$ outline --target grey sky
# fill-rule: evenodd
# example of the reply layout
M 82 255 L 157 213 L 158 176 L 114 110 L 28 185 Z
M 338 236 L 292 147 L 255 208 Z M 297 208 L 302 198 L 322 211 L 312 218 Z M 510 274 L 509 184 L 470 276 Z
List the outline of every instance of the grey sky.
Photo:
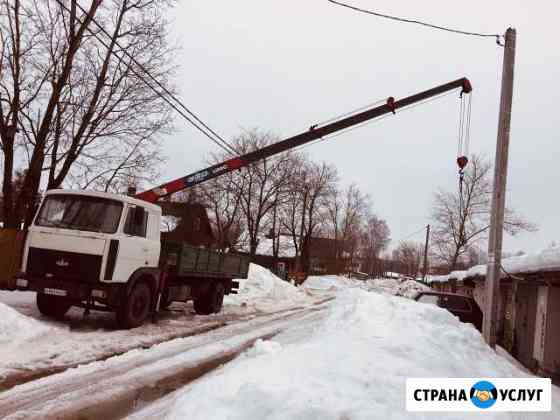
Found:
M 402 97 L 463 76 L 469 77 L 474 88 L 470 151 L 493 157 L 495 149 L 502 52 L 492 39 L 472 38 L 379 19 L 334 6 L 324 0 L 192 1 L 181 0 L 173 12 L 173 36 L 183 49 L 178 58 L 178 84 L 183 100 L 226 139 L 235 136 L 242 128 L 259 127 L 284 137 L 306 129 L 312 124 L 389 96 Z M 416 1 L 346 0 L 358 6 L 471 31 L 503 33 L 509 25 L 518 29 L 518 45 L 507 202 L 540 226 L 540 232 L 505 238 L 505 249 L 534 251 L 560 238 L 560 225 L 557 220 L 558 206 L 556 160 L 560 155 L 557 124 L 558 82 L 560 59 L 557 30 L 560 2 L 549 0 L 452 1 L 430 0 Z M 399 239 L 427 224 L 433 191 L 438 187 L 456 188 L 457 178 L 456 158 L 459 105 L 458 97 L 451 95 L 305 149 L 314 160 L 334 162 L 344 183 L 356 182 L 372 196 L 376 213 L 388 221 L 394 239 Z M 169 160 L 164 179 L 177 177 L 202 167 L 204 157 L 217 147 L 177 117 L 178 132 L 163 141 Z M 423 240 L 421 234 L 410 239 Z

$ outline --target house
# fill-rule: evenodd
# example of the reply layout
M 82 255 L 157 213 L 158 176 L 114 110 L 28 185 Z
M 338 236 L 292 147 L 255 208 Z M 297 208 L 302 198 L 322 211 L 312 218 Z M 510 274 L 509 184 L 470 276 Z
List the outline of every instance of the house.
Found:
M 297 263 L 296 250 L 293 242 L 293 238 L 289 235 L 281 234 L 277 239 L 279 244 L 278 257 L 273 258 L 273 239 L 264 237 L 259 240 L 253 262 L 268 268 L 276 273 L 288 273 L 296 270 Z M 310 263 L 309 275 L 321 275 L 338 273 L 344 271 L 347 263 L 347 258 L 340 258 L 337 264 L 336 253 L 336 244 L 334 240 L 329 238 L 310 238 L 310 253 L 309 257 Z M 247 250 L 244 250 L 239 253 L 248 254 Z
M 162 232 L 161 237 L 163 241 L 167 240 L 183 242 L 196 246 L 210 247 L 215 244 L 215 239 L 207 213 L 206 209 L 203 205 L 195 203 L 188 203 L 168 201 L 163 201 L 158 203 L 162 209 Z

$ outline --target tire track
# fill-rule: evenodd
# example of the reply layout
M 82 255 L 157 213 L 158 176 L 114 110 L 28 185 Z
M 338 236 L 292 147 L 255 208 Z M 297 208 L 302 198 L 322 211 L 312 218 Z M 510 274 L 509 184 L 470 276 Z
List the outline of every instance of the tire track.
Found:
M 157 399 L 199 377 L 233 358 L 249 347 L 259 338 L 269 338 L 298 321 L 318 316 L 326 306 L 324 302 L 305 309 L 290 309 L 281 314 L 263 315 L 251 320 L 224 326 L 201 335 L 178 339 L 157 345 L 148 350 L 136 350 L 102 361 L 96 362 L 14 387 L 0 395 L 0 417 L 14 419 L 72 419 L 76 418 L 85 419 L 103 418 L 107 420 L 120 418 L 133 410 L 138 401 Z

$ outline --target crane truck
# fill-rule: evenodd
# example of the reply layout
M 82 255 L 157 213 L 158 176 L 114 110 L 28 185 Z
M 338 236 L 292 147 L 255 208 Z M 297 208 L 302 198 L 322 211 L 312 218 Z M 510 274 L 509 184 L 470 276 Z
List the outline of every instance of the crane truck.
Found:
M 139 326 L 169 302 L 194 300 L 194 310 L 201 315 L 220 312 L 225 294 L 235 293 L 240 285 L 235 279 L 247 278 L 249 260 L 244 256 L 193 247 L 183 243 L 159 240 L 162 212 L 156 201 L 177 192 L 275 155 L 419 102 L 456 89 L 461 89 L 461 95 L 470 93 L 472 89 L 468 79 L 462 78 L 398 100 L 391 97 L 383 104 L 321 126 L 317 125 L 302 133 L 262 148 L 228 160 L 140 193 L 133 197 L 92 191 L 50 190 L 46 192 L 26 236 L 20 271 L 15 278 L 11 289 L 37 291 L 36 302 L 41 314 L 61 319 L 72 306 L 84 307 L 86 315 L 90 310 L 114 311 L 119 327 L 130 328 Z

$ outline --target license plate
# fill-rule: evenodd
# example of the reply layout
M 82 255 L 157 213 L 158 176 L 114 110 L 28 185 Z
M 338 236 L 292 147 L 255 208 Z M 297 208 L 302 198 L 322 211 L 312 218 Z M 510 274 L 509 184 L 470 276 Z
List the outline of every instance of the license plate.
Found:
M 28 280 L 26 279 L 17 279 L 16 281 L 16 285 L 19 287 L 27 287 L 28 285 Z
M 45 288 L 44 291 L 45 294 L 57 296 L 67 296 L 67 291 L 65 290 L 53 288 Z

